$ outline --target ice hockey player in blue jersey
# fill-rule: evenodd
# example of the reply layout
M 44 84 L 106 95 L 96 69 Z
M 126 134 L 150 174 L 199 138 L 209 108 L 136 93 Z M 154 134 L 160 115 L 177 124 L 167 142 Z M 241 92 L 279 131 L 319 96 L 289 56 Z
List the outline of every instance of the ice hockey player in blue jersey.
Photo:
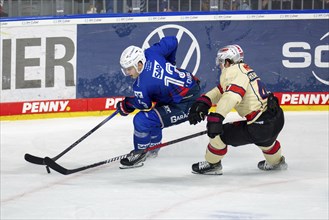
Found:
M 176 52 L 178 44 L 177 38 L 173 36 L 162 37 L 160 41 L 144 51 L 140 48 L 136 46 L 130 46 L 124 50 L 120 58 L 120 63 L 123 74 L 131 77 L 136 80 L 133 85 L 134 96 L 130 97 L 126 97 L 121 101 L 117 103 L 117 108 L 123 117 L 131 113 L 136 109 L 142 110 L 135 115 L 133 120 L 134 128 L 133 140 L 135 149 L 131 151 L 126 158 L 121 159 L 121 169 L 138 167 L 142 166 L 147 157 L 156 157 L 159 149 L 145 153 L 142 152 L 151 146 L 161 143 L 162 137 L 162 129 L 179 124 L 188 120 L 188 113 L 191 106 L 200 95 L 200 89 L 198 80 L 190 72 L 176 67 Z

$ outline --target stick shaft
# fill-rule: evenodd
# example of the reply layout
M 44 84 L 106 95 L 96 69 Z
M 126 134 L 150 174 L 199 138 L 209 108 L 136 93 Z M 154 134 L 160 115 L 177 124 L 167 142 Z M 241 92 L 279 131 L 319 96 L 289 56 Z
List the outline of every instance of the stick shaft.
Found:
M 88 165 L 73 169 L 68 169 L 63 167 L 50 158 L 48 157 L 45 158 L 45 162 L 47 166 L 48 166 L 54 170 L 64 175 L 68 175 L 71 174 L 85 170 L 99 166 L 110 163 L 114 162 L 121 159 L 125 158 L 130 154 L 126 154 L 118 156 L 115 157 Z M 180 142 L 196 137 L 203 135 L 207 133 L 207 131 L 204 131 L 196 133 L 186 136 L 170 141 L 153 146 L 145 150 L 144 152 L 146 152 L 160 148 L 174 144 Z

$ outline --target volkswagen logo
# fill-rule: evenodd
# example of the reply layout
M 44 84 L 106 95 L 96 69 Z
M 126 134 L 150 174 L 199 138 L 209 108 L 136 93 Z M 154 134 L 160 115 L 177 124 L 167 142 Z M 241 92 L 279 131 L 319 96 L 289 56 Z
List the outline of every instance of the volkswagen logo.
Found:
M 200 47 L 197 40 L 193 34 L 187 29 L 186 28 L 179 25 L 173 24 L 167 24 L 169 25 L 164 25 L 157 28 L 148 35 L 145 40 L 143 44 L 142 48 L 145 49 L 149 48 L 151 44 L 150 42 L 153 37 L 156 37 L 160 39 L 164 37 L 165 37 L 165 31 L 167 30 L 172 32 L 173 30 L 176 34 L 176 37 L 179 44 L 183 37 L 187 37 L 190 38 L 191 42 L 183 60 L 181 64 L 177 66 L 181 68 L 186 69 L 189 64 L 192 69 L 193 69 L 192 74 L 195 75 L 198 70 L 200 64 L 201 56 Z

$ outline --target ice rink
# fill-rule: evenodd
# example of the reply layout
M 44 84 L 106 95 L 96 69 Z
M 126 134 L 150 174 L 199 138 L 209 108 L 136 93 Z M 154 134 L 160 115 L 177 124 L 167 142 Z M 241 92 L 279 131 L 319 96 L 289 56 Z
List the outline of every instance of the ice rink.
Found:
M 59 219 L 230 219 L 328 219 L 328 158 L 329 136 L 329 112 L 286 112 L 286 124 L 279 137 L 284 155 L 289 166 L 287 171 L 264 172 L 258 169 L 256 164 L 264 158 L 261 152 L 255 145 L 248 145 L 235 148 L 229 147 L 228 152 L 223 161 L 223 176 L 196 175 L 191 173 L 191 165 L 204 159 L 204 154 L 208 140 L 206 135 L 161 148 L 158 158 L 148 159 L 142 168 L 123 170 L 119 169 L 119 162 L 114 162 L 78 173 L 65 176 L 55 172 L 48 174 L 44 166 L 29 163 L 24 160 L 24 154 L 29 153 L 38 156 L 55 156 L 72 144 L 103 120 L 107 116 L 34 120 L 16 121 L 1 121 L 1 219 L 32 219 L 36 220 Z M 133 116 L 122 117 L 116 116 L 56 162 L 70 169 L 101 161 L 127 153 L 132 150 Z M 205 122 L 192 127 L 187 123 L 164 129 L 163 136 L 164 142 L 205 130 Z M 235 113 L 230 113 L 227 122 L 238 118 Z

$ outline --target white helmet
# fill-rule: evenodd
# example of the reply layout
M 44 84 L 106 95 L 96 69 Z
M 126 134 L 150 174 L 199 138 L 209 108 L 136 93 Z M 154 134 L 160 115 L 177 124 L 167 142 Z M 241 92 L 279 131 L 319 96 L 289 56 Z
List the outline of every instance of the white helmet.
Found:
M 218 50 L 216 60 L 216 65 L 223 64 L 224 64 L 226 59 L 228 59 L 233 63 L 238 63 L 244 60 L 244 53 L 242 49 L 239 45 L 228 45 Z
M 143 70 L 146 59 L 144 53 L 142 49 L 136 46 L 130 46 L 124 50 L 121 55 L 120 60 L 121 69 L 124 75 L 128 77 L 127 68 L 132 67 L 134 67 L 139 74 L 142 70 Z M 141 71 L 138 71 L 138 63 L 141 62 L 143 63 L 143 67 Z

